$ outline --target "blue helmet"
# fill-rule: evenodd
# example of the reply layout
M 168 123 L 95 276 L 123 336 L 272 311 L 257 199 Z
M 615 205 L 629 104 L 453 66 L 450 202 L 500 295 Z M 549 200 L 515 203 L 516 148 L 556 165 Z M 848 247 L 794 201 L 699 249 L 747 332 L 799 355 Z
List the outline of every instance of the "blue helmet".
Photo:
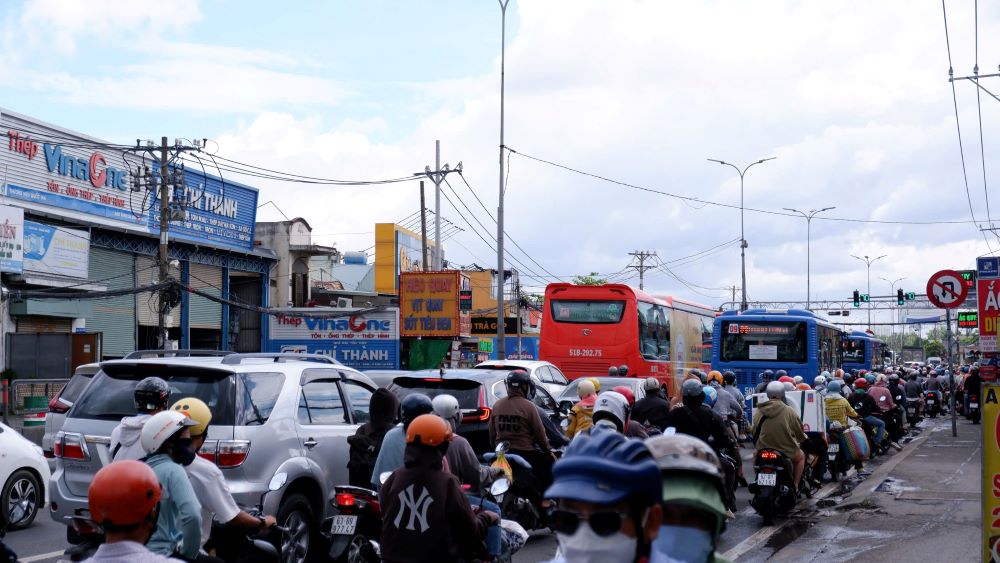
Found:
M 712 408 L 716 403 L 718 399 L 718 392 L 714 387 L 708 386 L 703 387 L 704 399 L 704 404 Z
M 411 422 L 420 415 L 433 413 L 433 404 L 431 399 L 426 395 L 422 393 L 413 393 L 406 396 L 402 399 L 400 407 L 401 411 L 401 417 L 405 430 Z
M 564 455 L 553 467 L 553 483 L 545 492 L 545 498 L 567 499 L 598 504 L 613 504 L 631 498 L 636 498 L 646 505 L 658 504 L 662 498 L 662 479 L 655 459 L 642 441 L 626 438 L 621 434 L 604 428 L 594 427 L 590 434 L 580 434 L 571 441 Z

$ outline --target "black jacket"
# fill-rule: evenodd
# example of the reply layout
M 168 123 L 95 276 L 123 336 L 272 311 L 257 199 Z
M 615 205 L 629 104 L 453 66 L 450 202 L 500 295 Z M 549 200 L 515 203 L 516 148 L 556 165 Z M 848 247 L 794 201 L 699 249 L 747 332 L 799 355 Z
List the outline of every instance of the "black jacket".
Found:
M 695 405 L 682 404 L 669 411 L 665 421 L 664 429 L 668 427 L 674 427 L 677 433 L 691 435 L 704 441 L 718 451 L 730 448 L 731 444 L 720 417 L 704 404 L 699 403 Z
M 369 408 L 370 420 L 358 428 L 355 434 L 347 439 L 350 447 L 348 464 L 350 485 L 360 487 L 370 487 L 371 475 L 386 432 L 395 425 L 399 407 L 399 401 L 393 393 L 383 388 L 375 390 L 370 400 Z
M 858 414 L 862 418 L 873 415 L 878 409 L 877 405 L 872 397 L 866 393 L 861 394 L 857 393 L 852 393 L 848 400 L 852 407 Z
M 969 395 L 973 395 L 979 397 L 981 390 L 982 380 L 978 372 L 972 372 L 966 379 L 964 383 L 965 392 Z
M 631 415 L 631 419 L 645 425 L 655 426 L 661 429 L 666 428 L 666 423 L 670 408 L 669 403 L 663 398 L 658 395 L 648 395 L 637 401 Z
M 484 513 L 474 517 L 469 502 L 455 476 L 442 470 L 442 455 L 438 450 L 410 443 L 405 450 L 405 468 L 396 469 L 378 492 L 383 516 L 381 539 L 381 555 L 384 563 L 427 563 L 436 562 L 455 563 L 488 557 L 483 540 L 489 520 Z

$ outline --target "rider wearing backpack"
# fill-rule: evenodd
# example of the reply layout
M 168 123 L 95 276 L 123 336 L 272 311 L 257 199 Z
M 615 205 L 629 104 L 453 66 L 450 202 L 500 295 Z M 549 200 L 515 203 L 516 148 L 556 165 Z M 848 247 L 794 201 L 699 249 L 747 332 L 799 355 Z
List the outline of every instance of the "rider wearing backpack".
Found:
M 385 435 L 397 422 L 399 410 L 399 401 L 393 393 L 383 388 L 379 388 L 373 394 L 370 400 L 369 408 L 370 420 L 358 428 L 355 434 L 348 438 L 350 449 L 348 465 L 350 485 L 360 487 L 370 487 L 371 478 L 378 455 Z

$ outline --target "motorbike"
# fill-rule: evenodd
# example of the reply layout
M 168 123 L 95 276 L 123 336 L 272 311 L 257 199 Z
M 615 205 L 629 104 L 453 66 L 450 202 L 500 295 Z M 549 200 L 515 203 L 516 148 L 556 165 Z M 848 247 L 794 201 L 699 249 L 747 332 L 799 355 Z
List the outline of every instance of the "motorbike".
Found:
M 840 476 L 846 474 L 848 467 L 845 456 L 841 451 L 841 445 L 840 440 L 842 429 L 839 422 L 834 422 L 828 431 L 827 466 L 832 481 L 838 481 Z
M 765 448 L 758 451 L 754 456 L 755 481 L 748 486 L 750 492 L 754 495 L 750 502 L 755 511 L 762 516 L 764 524 L 769 526 L 774 524 L 775 515 L 779 512 L 786 513 L 794 507 L 797 501 L 797 495 L 794 489 L 791 461 L 779 451 L 774 449 Z
M 2 526 L 0 529 L 0 563 L 18 563 L 18 557 L 16 553 L 2 541 L 6 534 L 6 526 Z
M 911 429 L 919 423 L 922 419 L 922 415 L 920 407 L 922 399 L 920 398 L 906 398 L 906 417 Z
M 927 415 L 931 418 L 936 418 L 937 415 L 941 413 L 942 406 L 936 393 L 928 391 L 924 393 L 925 407 Z
M 349 563 L 374 563 L 381 560 L 378 541 L 381 535 L 382 519 L 381 507 L 376 491 L 367 488 L 348 486 L 336 486 L 328 499 L 336 513 L 324 520 L 321 533 L 330 545 L 329 556 L 331 560 Z M 391 473 L 387 472 L 384 479 L 380 474 L 380 481 L 384 482 Z
M 283 538 L 288 532 L 287 528 L 276 526 L 268 530 L 252 531 L 237 528 L 213 522 L 211 536 L 204 548 L 227 563 L 251 563 L 255 562 L 276 563 L 282 559 L 282 554 L 287 551 L 283 549 L 281 554 L 275 545 L 266 539 L 272 531 L 281 533 Z M 270 480 L 267 491 L 261 494 L 259 503 L 254 507 L 242 507 L 243 510 L 252 516 L 259 517 L 264 517 L 263 503 L 267 494 L 281 489 L 287 481 L 287 473 L 278 473 Z
M 498 503 L 505 518 L 513 520 L 529 531 L 547 528 L 547 521 L 542 504 L 541 491 L 532 490 L 531 485 L 526 483 L 533 483 L 532 468 L 529 462 L 517 454 L 508 454 L 509 444 L 505 442 L 499 442 L 494 452 L 484 454 L 483 459 L 487 464 L 491 464 L 496 460 L 503 458 L 509 462 L 513 479 L 508 493 L 503 495 L 502 501 Z
M 969 404 L 968 402 L 968 411 L 967 415 L 973 424 L 979 424 L 981 417 L 981 413 L 978 395 L 970 393 L 968 395 Z

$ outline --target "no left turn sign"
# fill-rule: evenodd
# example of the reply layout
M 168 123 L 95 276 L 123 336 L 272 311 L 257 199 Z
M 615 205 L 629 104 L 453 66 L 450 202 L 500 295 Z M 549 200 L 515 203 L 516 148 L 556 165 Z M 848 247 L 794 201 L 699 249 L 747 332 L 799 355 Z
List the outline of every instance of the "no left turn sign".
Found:
M 930 302 L 937 307 L 948 309 L 960 307 L 966 299 L 968 288 L 960 274 L 953 270 L 942 270 L 930 277 L 927 284 L 926 293 Z

